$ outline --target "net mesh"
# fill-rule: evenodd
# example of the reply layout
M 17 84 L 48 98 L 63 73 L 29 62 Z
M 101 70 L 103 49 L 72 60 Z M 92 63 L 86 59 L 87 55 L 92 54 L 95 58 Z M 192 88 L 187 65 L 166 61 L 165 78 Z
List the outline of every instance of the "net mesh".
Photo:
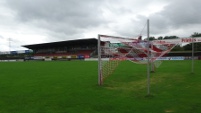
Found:
M 100 36 L 101 44 L 100 43 L 101 56 L 100 54 L 101 60 L 101 72 L 102 80 L 109 76 L 109 75 L 113 73 L 113 72 L 117 67 L 121 61 L 127 60 L 138 64 L 147 64 L 148 62 L 153 63 L 155 67 L 159 67 L 161 64 L 163 62 L 158 59 L 171 51 L 170 50 L 174 48 L 178 43 L 169 43 L 171 42 L 165 43 L 159 43 L 146 41 L 139 39 L 134 39 L 118 37 L 111 36 L 107 36 L 103 35 L 105 36 Z
M 120 60 L 116 60 L 111 58 L 112 59 L 108 58 L 110 59 L 106 59 L 102 61 L 102 73 L 103 77 L 102 78 L 103 80 L 111 74 L 113 73 L 113 72 L 119 64 Z

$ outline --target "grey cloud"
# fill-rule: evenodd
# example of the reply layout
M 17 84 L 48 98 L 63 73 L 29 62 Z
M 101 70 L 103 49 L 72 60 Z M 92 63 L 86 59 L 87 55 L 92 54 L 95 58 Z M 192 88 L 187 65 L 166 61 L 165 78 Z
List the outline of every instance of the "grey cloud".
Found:
M 56 33 L 63 33 L 67 35 L 72 35 L 90 27 L 95 26 L 99 26 L 100 23 L 106 23 L 108 22 L 104 20 L 101 15 L 102 11 L 100 6 L 102 2 L 98 1 L 88 0 L 83 1 L 77 0 L 25 0 L 8 0 L 7 2 L 8 6 L 17 12 L 17 18 L 19 22 L 24 23 L 28 23 L 32 25 L 44 28 Z
M 147 17 L 142 15 L 137 15 L 136 18 L 138 19 L 133 19 L 129 22 L 128 22 L 126 26 L 117 26 L 122 28 L 112 29 L 120 34 L 132 36 L 133 33 L 134 37 L 136 35 L 143 34 L 146 35 L 146 27 L 143 31 L 144 22 L 145 23 L 147 19 L 150 19 L 150 31 L 152 35 L 159 35 L 163 34 L 164 35 L 169 35 L 167 34 L 176 30 L 180 29 L 180 32 L 176 32 L 179 33 L 174 35 L 180 35 L 187 34 L 188 36 L 195 32 L 201 32 L 200 30 L 198 31 L 198 27 L 196 26 L 201 25 L 201 15 L 199 11 L 201 11 L 201 6 L 200 8 L 201 1 L 199 0 L 176 0 L 172 1 L 170 0 L 168 5 L 164 7 L 164 8 L 162 11 L 152 14 L 151 15 Z M 191 31 L 193 30 L 197 30 L 197 31 Z M 142 1 L 142 3 L 144 2 L 146 1 Z M 141 32 L 142 29 L 142 33 Z
M 150 19 L 150 29 L 153 35 L 162 34 L 166 34 L 173 30 L 178 29 L 187 28 L 187 26 L 193 27 L 193 25 L 201 24 L 201 16 L 199 12 L 201 9 L 200 5 L 201 1 L 199 0 L 154 0 L 150 1 L 144 0 L 125 0 L 127 1 L 119 0 L 83 0 L 85 1 L 77 0 L 7 0 L 7 5 L 16 12 L 18 22 L 33 26 L 40 28 L 46 29 L 50 38 L 49 40 L 57 40 L 53 38 L 56 37 L 62 39 L 69 37 L 82 37 L 82 33 L 88 29 L 88 28 L 92 29 L 103 25 L 106 29 L 111 30 L 117 34 L 125 36 L 136 36 L 142 34 L 146 34 L 146 27 L 143 31 L 143 28 L 148 18 Z M 158 2 L 162 2 L 169 3 L 162 11 L 151 15 L 148 17 L 138 14 L 146 8 L 153 4 L 157 4 Z M 121 17 L 128 15 L 133 15 L 133 18 L 127 19 L 121 23 L 115 23 L 120 21 L 114 21 Z M 104 17 L 103 10 L 109 11 L 111 15 L 108 17 Z
M 193 0 L 189 1 L 185 0 L 186 1 L 182 0 L 178 0 L 174 3 L 173 3 L 168 6 L 167 6 L 165 11 L 161 12 L 161 16 L 162 15 L 171 22 L 174 27 L 175 27 L 179 26 L 178 27 L 189 24 L 194 24 L 201 23 L 201 20 L 199 19 L 201 16 L 199 13 L 200 9 L 201 11 L 200 3 L 201 5 L 201 1 L 199 0 Z
M 134 37 L 141 35 L 146 35 L 146 28 L 144 28 L 144 26 L 148 18 L 148 17 L 139 14 L 150 6 L 156 3 L 160 5 L 160 4 L 167 3 L 165 0 L 159 0 L 161 1 L 155 0 L 149 1 L 145 0 L 141 0 L 135 1 L 131 0 L 125 1 L 127 2 L 120 0 L 115 1 L 118 3 L 114 4 L 107 2 L 106 7 L 111 13 L 117 17 L 112 19 L 116 20 L 115 19 L 117 18 L 121 18 L 125 16 L 126 20 L 125 18 L 124 22 L 118 21 L 120 23 L 113 23 L 116 24 L 109 28 L 118 34 L 123 36 Z M 128 19 L 127 16 L 130 15 L 130 16 Z M 157 28 L 160 29 L 162 28 Z M 161 18 L 163 18 L 162 16 Z M 158 3 L 159 2 L 161 3 Z
M 138 35 L 139 31 L 140 24 L 144 24 L 144 22 L 138 22 L 138 20 L 136 25 L 135 20 L 130 20 L 133 22 L 122 26 L 118 25 L 114 28 L 110 28 L 107 24 L 114 23 L 114 20 L 119 18 L 116 16 L 120 17 L 126 15 L 134 15 L 142 10 L 153 2 L 157 2 L 157 0 L 150 1 L 144 0 L 137 1 L 129 0 L 125 1 L 119 0 L 114 1 L 112 0 L 85 0 L 83 1 L 77 0 L 25 0 L 8 0 L 7 2 L 9 7 L 16 11 L 18 20 L 23 23 L 28 23 L 32 25 L 37 26 L 41 28 L 47 29 L 51 31 L 51 35 L 53 34 L 57 36 L 71 36 L 76 34 L 81 33 L 88 28 L 91 28 L 99 26 L 106 26 L 106 27 L 124 35 L 130 35 L 136 32 L 136 30 Z M 103 17 L 103 9 L 108 10 L 113 15 L 116 17 Z M 119 22 L 115 24 L 120 24 Z M 57 34 L 62 33 L 59 35 Z M 128 25 L 128 27 L 125 26 Z
M 167 6 L 165 8 L 163 11 L 150 16 L 150 18 L 153 24 L 153 26 L 151 26 L 155 29 L 153 29 L 154 33 L 164 33 L 168 31 L 174 30 L 175 29 L 186 28 L 186 26 L 190 26 L 193 27 L 193 25 L 201 24 L 201 19 L 200 21 L 201 15 L 199 12 L 201 10 L 200 3 L 201 5 L 201 1 L 199 0 L 189 0 L 191 1 L 183 0 L 177 0 L 173 2 Z
M 0 39 L 3 39 L 3 36 L 0 35 Z

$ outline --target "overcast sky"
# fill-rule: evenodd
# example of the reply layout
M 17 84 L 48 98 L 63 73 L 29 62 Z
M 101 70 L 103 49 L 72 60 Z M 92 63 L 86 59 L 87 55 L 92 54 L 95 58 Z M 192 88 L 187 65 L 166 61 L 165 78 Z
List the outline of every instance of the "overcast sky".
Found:
M 200 14 L 201 9 L 200 4 L 201 4 L 201 0 L 0 0 L 0 51 L 17 50 L 22 50 L 27 49 L 20 46 L 25 45 L 43 43 L 76 39 L 87 38 L 97 38 L 97 34 L 103 34 L 119 36 L 132 37 L 136 37 L 140 35 L 146 38 L 146 29 L 147 28 L 143 29 L 148 18 L 150 21 L 150 35 L 155 37 L 162 36 L 168 36 L 175 35 L 181 37 L 187 37 L 196 32 L 201 33 L 201 12 Z

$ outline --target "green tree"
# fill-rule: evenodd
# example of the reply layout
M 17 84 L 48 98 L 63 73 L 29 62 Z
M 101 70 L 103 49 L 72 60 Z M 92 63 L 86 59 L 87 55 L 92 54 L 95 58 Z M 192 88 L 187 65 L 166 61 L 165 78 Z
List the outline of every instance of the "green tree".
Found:
M 201 37 L 201 33 L 199 33 L 195 32 L 195 33 L 190 36 L 192 37 Z
M 180 45 L 175 46 L 172 50 L 173 51 L 183 51 L 183 47 Z
M 149 39 L 150 41 L 155 40 L 156 40 L 155 37 L 149 37 Z
M 164 38 L 161 36 L 156 39 L 161 40 Z
M 194 48 L 195 51 L 201 51 L 201 43 L 195 43 Z M 186 50 L 190 50 L 188 51 L 192 50 L 192 43 L 190 43 L 188 44 L 183 47 L 185 51 Z M 196 37 L 194 38 L 198 37 L 201 37 L 201 33 L 199 33 L 195 32 L 195 33 L 190 36 L 192 37 Z
M 174 36 L 165 36 L 164 39 L 178 39 L 180 37 Z
M 150 38 L 149 36 L 149 41 L 151 41 L 156 40 L 156 38 L 152 36 Z M 146 40 L 147 40 L 147 38 L 143 39 Z

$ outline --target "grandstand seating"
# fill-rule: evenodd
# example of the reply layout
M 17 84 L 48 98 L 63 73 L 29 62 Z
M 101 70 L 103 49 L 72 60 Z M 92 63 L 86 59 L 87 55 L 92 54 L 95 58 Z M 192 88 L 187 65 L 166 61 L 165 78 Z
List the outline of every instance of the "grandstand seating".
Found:
M 74 55 L 79 56 L 80 55 L 87 56 L 91 56 L 91 54 L 96 50 L 78 50 L 76 51 L 66 52 L 62 52 L 48 53 L 35 53 L 34 56 L 41 56 L 48 57 L 63 56 L 76 56 Z

